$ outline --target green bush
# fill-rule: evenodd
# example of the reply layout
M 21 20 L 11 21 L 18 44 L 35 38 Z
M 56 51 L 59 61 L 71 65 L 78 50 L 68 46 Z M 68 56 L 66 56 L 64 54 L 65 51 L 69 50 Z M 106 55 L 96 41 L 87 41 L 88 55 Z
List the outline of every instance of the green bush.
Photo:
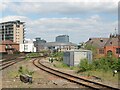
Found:
M 80 71 L 84 71 L 91 70 L 93 68 L 92 64 L 89 63 L 87 59 L 83 59 L 83 61 L 82 59 L 79 65 Z
M 94 59 L 97 54 L 97 48 L 98 47 L 87 44 L 86 46 L 85 44 L 85 49 L 90 50 L 92 51 L 93 57 Z
M 102 58 L 101 58 L 97 60 L 93 60 L 92 63 L 88 63 L 88 60 L 86 59 L 81 60 L 80 64 L 79 65 L 79 71 L 77 72 L 84 71 L 95 70 L 99 70 L 97 69 L 101 70 L 105 71 L 105 72 L 109 70 L 111 71 L 112 70 L 120 70 L 120 59 L 118 59 L 114 57 L 104 57 Z
M 54 58 L 58 61 L 63 61 L 63 52 L 54 52 L 56 53 L 52 53 L 50 56 Z
M 32 52 L 32 53 L 27 54 L 25 58 L 27 60 L 31 60 L 29 59 L 37 57 L 41 56 L 41 53 L 36 53 Z
M 20 66 L 18 72 L 20 74 L 27 74 L 32 76 L 34 72 L 35 71 L 31 71 L 24 67 Z

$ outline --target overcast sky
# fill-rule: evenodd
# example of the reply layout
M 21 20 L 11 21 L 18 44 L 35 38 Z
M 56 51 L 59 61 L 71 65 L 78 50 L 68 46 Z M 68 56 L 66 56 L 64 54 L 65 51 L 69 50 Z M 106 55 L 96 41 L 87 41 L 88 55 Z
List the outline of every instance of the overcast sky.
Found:
M 0 22 L 17 20 L 24 21 L 26 25 L 26 38 L 35 39 L 33 38 L 40 37 L 48 41 L 55 41 L 55 37 L 62 34 L 69 35 L 70 39 L 71 42 L 79 44 L 77 43 L 81 42 L 86 41 L 91 37 L 108 37 L 110 33 L 114 33 L 115 31 L 115 26 L 117 29 L 118 25 L 118 0 L 91 0 L 91 2 L 88 0 L 57 0 L 45 0 L 47 1 L 41 0 L 2 0 L 4 1 L 0 1 Z

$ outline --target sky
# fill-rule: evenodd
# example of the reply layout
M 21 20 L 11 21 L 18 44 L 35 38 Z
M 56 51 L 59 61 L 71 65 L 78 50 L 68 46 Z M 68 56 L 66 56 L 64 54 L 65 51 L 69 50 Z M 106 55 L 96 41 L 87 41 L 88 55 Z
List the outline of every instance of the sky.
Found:
M 33 39 L 37 37 L 41 37 L 43 39 L 48 40 L 46 41 L 51 42 L 55 41 L 55 37 L 59 35 L 69 35 L 71 43 L 72 42 L 78 44 L 78 43 L 87 41 L 89 38 L 98 37 L 109 37 L 109 34 L 114 33 L 115 33 L 115 28 L 118 28 L 118 0 L 45 0 L 1 0 L 0 3 L 0 22 L 11 21 L 15 20 L 19 20 L 25 22 L 25 30 L 26 30 L 25 34 L 26 38 Z

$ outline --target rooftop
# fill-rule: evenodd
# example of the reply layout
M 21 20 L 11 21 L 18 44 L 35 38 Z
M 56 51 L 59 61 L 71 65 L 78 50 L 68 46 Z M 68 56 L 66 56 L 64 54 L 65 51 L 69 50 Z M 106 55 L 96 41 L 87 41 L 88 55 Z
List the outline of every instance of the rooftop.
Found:
M 26 22 L 20 22 L 20 20 L 16 20 L 14 21 L 9 21 L 0 23 L 1 24 L 13 23 L 18 23 L 22 24 Z
M 109 39 L 110 38 L 89 38 L 89 40 L 85 43 L 87 44 L 96 46 L 98 48 L 104 47 L 104 46 Z
M 120 40 L 118 38 L 112 37 L 114 38 L 108 38 L 110 39 L 106 42 L 105 46 L 119 46 L 120 42 Z
M 3 40 L 1 44 L 0 42 L 1 45 L 12 44 L 17 45 L 18 43 L 13 42 L 9 40 L 5 40 L 4 42 Z
M 56 42 L 48 42 L 44 45 L 49 46 L 68 46 L 69 45 L 76 46 L 78 45 L 71 42 L 64 43 Z
M 56 37 L 68 36 L 69 35 L 60 35 Z

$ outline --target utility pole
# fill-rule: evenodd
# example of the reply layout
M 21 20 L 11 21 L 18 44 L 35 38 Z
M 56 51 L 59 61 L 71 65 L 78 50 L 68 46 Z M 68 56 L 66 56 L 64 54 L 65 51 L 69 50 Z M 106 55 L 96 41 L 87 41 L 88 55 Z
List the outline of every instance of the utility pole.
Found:
M 115 26 L 115 35 L 117 35 L 117 30 Z

